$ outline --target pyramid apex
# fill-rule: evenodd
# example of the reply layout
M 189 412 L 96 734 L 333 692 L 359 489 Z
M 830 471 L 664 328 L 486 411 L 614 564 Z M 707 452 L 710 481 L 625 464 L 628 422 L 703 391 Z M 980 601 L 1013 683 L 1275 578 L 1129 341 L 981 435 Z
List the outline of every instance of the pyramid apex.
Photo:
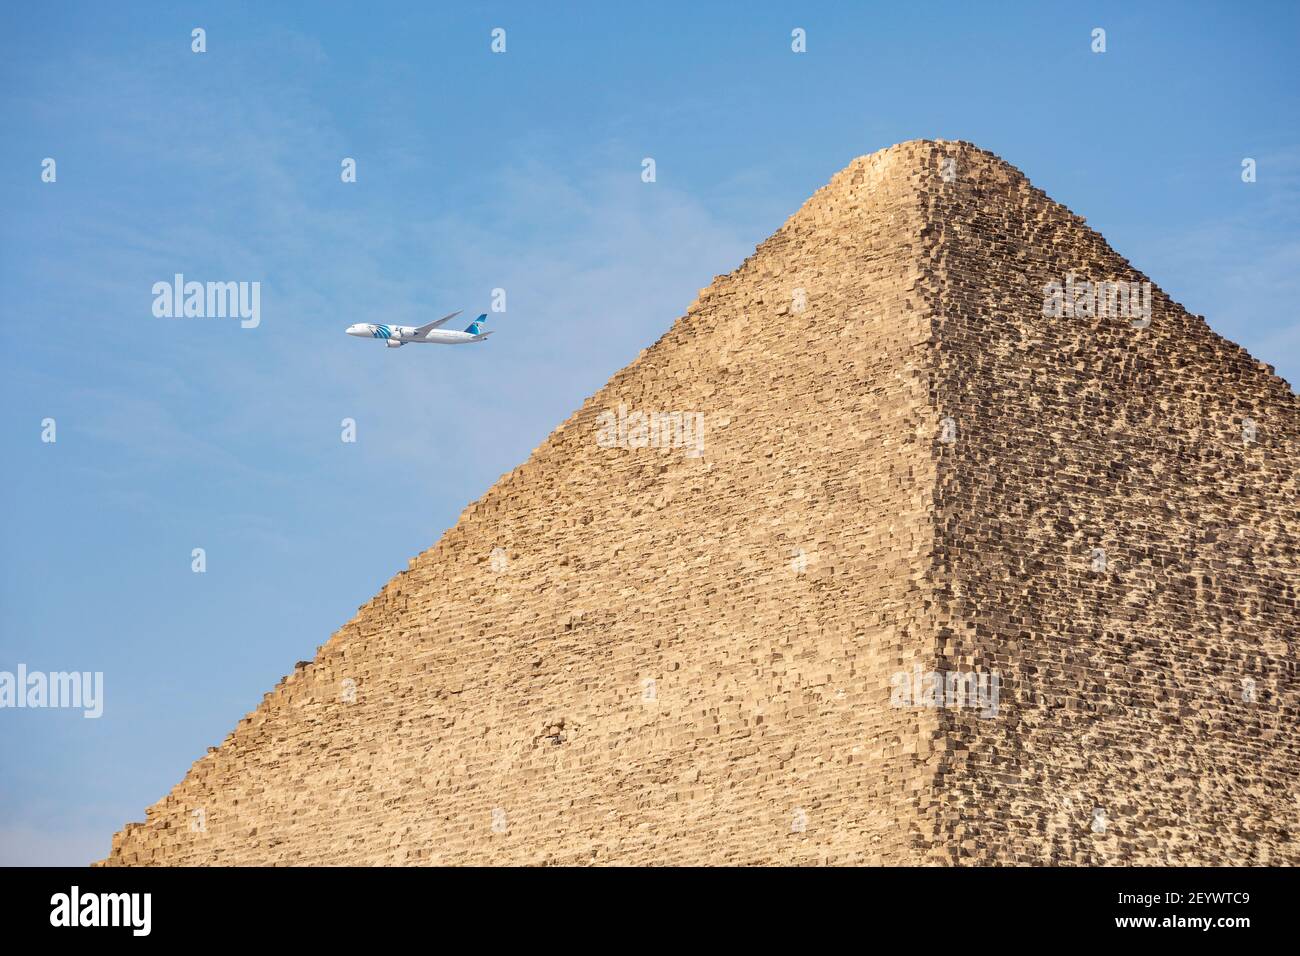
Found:
M 942 174 L 938 161 L 943 158 L 953 159 L 969 169 L 974 167 L 1001 171 L 1004 175 L 1019 179 L 1026 179 L 1023 173 L 1011 163 L 994 153 L 968 141 L 958 140 L 917 138 L 900 142 L 856 157 L 831 178 L 834 183 L 842 176 L 873 168 L 894 175 L 904 171 L 932 171 Z

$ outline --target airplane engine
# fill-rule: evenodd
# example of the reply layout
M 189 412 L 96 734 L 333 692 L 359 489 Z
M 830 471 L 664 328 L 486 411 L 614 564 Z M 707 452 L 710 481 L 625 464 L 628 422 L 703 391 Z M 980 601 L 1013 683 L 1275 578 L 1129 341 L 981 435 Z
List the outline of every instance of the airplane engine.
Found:
M 396 348 L 400 347 L 403 343 L 395 339 L 390 338 L 386 340 L 386 346 L 389 348 Z

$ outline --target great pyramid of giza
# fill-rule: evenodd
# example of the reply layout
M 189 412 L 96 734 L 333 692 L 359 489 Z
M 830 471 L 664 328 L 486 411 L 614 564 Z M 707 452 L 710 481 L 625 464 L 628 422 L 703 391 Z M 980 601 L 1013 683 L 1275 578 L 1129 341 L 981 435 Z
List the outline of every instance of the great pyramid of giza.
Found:
M 292 672 L 160 801 L 115 837 L 107 864 L 1292 864 L 1300 862 L 1298 694 L 1300 402 L 1284 380 L 1166 296 L 1076 217 L 995 156 L 963 142 L 913 141 L 852 161 L 731 274 L 718 277 L 661 339 L 615 376 L 338 631 L 309 663 Z

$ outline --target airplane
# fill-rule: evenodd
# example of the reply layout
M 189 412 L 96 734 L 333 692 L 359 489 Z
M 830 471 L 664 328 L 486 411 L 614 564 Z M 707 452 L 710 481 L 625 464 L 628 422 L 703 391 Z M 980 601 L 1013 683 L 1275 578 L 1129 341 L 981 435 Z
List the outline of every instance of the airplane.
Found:
M 458 311 L 420 327 L 396 326 L 367 323 L 353 324 L 346 329 L 346 334 L 359 337 L 368 337 L 382 339 L 388 348 L 397 348 L 409 343 L 427 343 L 453 345 L 481 341 L 493 333 L 481 330 L 487 319 L 486 313 L 479 315 L 464 331 L 440 330 L 442 325 L 459 315 Z

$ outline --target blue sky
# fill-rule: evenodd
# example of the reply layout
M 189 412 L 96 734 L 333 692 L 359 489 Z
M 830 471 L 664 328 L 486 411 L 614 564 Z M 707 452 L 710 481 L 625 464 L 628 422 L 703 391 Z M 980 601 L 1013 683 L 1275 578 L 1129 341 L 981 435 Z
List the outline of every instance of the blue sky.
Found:
M 7 4 L 0 14 L 0 389 L 6 478 L 0 570 L 0 669 L 104 671 L 104 716 L 89 721 L 73 710 L 0 710 L 0 863 L 84 863 L 106 855 L 112 833 L 162 795 L 270 689 L 574 409 L 672 323 L 714 275 L 730 271 L 851 158 L 912 138 L 966 139 L 999 154 L 1080 215 L 1173 297 L 1296 383 L 1300 378 L 1300 158 L 1299 7 L 1280 4 L 648 4 L 500 5 L 296 4 Z M 497 335 L 483 347 L 390 351 L 341 334 L 352 321 L 420 324 L 454 309 L 487 311 L 492 288 L 507 289 L 507 312 L 490 317 Z M 153 317 L 151 285 L 179 272 L 192 279 L 261 281 L 261 324 Z M 358 183 L 340 183 L 341 158 L 357 159 Z M 1242 157 L 1257 159 L 1258 182 L 1240 182 Z M 1090 30 L 1107 29 L 1107 52 L 1091 53 Z M 207 53 L 191 53 L 192 28 L 207 29 Z M 489 51 L 492 28 L 506 29 L 507 53 Z M 807 30 L 807 54 L 790 52 L 793 28 Z M 207 573 L 191 573 L 192 548 L 207 550 Z M 342 418 L 357 420 L 357 443 L 340 441 Z M 41 442 L 41 419 L 57 420 L 57 443 Z M 40 181 L 43 158 L 57 160 L 57 183 Z M 645 156 L 657 161 L 657 183 L 640 182 Z

